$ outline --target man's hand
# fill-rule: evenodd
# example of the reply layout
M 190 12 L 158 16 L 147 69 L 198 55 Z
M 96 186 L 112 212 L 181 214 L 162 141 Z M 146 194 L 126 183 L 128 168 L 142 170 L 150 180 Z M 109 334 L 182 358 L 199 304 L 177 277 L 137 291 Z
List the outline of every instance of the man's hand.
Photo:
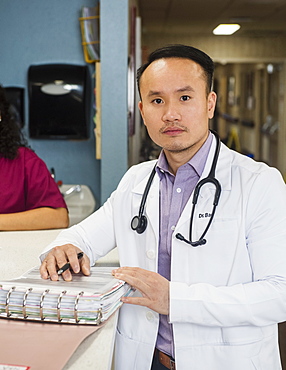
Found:
M 90 261 L 88 257 L 84 254 L 82 258 L 78 261 L 77 254 L 82 251 L 73 245 L 71 244 L 65 244 L 67 245 L 57 246 L 51 250 L 43 261 L 40 267 L 40 274 L 43 279 L 47 279 L 49 278 L 54 281 L 58 281 L 58 276 L 57 271 L 62 267 L 68 262 L 70 263 L 70 268 L 76 273 L 81 271 L 85 275 L 90 275 Z M 62 273 L 63 279 L 67 281 L 72 281 L 72 276 L 71 271 L 68 269 Z
M 122 301 L 126 303 L 145 306 L 161 314 L 168 315 L 169 313 L 169 281 L 157 273 L 139 268 L 135 267 L 122 267 L 115 270 L 113 270 L 113 274 L 117 279 L 121 279 L 129 284 L 134 288 L 138 289 L 142 293 L 142 297 L 122 297 Z

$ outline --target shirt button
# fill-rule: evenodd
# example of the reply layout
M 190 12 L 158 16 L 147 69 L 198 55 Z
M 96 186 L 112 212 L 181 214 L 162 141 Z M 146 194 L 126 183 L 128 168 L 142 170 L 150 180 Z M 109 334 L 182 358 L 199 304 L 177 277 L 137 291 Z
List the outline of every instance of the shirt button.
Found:
M 181 193 L 182 189 L 181 191 L 181 188 L 178 188 L 176 189 L 177 193 Z
M 172 227 L 171 225 L 171 230 L 173 230 L 174 232 L 175 228 L 175 225 L 173 225 Z
M 155 251 L 153 250 L 148 250 L 146 253 L 147 257 L 150 259 L 154 259 L 155 257 Z
M 154 321 L 154 314 L 150 311 L 149 310 L 146 314 L 146 317 L 148 321 Z

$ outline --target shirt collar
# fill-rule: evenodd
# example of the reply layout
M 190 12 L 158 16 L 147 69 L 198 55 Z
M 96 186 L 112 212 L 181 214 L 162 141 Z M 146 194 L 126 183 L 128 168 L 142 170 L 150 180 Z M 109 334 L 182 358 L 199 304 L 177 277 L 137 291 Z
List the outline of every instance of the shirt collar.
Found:
M 213 138 L 213 134 L 209 134 L 207 139 L 205 142 L 195 155 L 185 164 L 180 167 L 181 168 L 186 167 L 190 165 L 197 173 L 200 177 L 202 175 L 206 162 L 208 154 L 209 153 Z M 170 173 L 168 163 L 165 155 L 163 149 L 160 153 L 157 164 L 156 169 L 159 176 L 163 173 L 166 172 Z

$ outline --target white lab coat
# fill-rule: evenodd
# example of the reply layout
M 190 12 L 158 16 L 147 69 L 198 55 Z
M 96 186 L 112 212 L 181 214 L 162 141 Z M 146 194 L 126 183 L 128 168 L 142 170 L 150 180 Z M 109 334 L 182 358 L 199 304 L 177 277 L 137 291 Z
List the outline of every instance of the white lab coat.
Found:
M 281 370 L 277 337 L 277 323 L 286 320 L 286 188 L 280 173 L 276 170 L 232 151 L 222 144 L 216 175 L 222 186 L 222 192 L 212 226 L 206 236 L 207 244 L 195 248 L 175 238 L 177 232 L 188 238 L 191 207 L 191 198 L 186 206 L 175 229 L 172 244 L 169 321 L 173 323 L 176 366 L 176 370 Z M 121 266 L 136 266 L 153 271 L 157 270 L 159 230 L 159 177 L 155 176 L 147 199 L 146 210 L 148 225 L 146 231 L 140 235 L 130 229 L 130 221 L 138 212 L 143 192 L 154 163 L 150 161 L 131 168 L 123 178 L 116 190 L 102 208 L 78 225 L 64 231 L 48 248 L 68 242 L 75 244 L 88 254 L 92 263 L 117 245 Z M 146 307 L 126 305 L 121 306 L 116 337 L 115 370 L 150 370 L 158 329 L 159 315 Z M 202 234 L 212 209 L 214 187 L 212 183 L 202 187 L 194 219 L 194 241 Z M 202 178 L 209 173 L 216 143 L 214 139 Z

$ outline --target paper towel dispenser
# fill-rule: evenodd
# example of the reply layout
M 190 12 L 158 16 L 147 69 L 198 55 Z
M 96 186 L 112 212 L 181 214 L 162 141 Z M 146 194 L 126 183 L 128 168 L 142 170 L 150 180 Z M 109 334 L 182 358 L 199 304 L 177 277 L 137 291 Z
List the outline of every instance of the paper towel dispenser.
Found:
M 28 76 L 29 102 L 29 133 L 31 138 L 40 139 L 88 139 L 90 132 L 90 126 L 91 116 L 90 112 L 91 92 L 91 87 L 89 71 L 87 66 L 63 64 L 47 64 L 43 65 L 34 65 L 29 67 Z

